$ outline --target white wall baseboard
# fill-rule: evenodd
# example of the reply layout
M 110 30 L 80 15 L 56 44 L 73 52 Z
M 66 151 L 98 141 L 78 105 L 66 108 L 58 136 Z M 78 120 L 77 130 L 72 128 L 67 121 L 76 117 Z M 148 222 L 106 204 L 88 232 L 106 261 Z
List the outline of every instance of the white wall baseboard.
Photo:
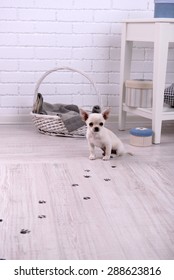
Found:
M 0 125 L 6 125 L 15 124 L 13 125 L 20 124 L 32 124 L 32 116 L 30 115 L 26 115 L 27 114 L 23 115 L 4 115 L 0 116 Z M 127 118 L 127 122 L 130 123 L 136 123 L 138 124 L 149 123 L 150 125 L 151 121 L 151 120 L 139 116 L 133 115 L 128 115 Z M 109 123 L 118 122 L 118 115 L 111 115 L 109 118 Z
M 31 115 L 3 115 L 1 116 L 0 117 L 0 125 L 3 125 L 8 124 L 6 125 L 12 124 L 16 125 L 17 124 L 30 124 L 32 123 L 32 119 Z

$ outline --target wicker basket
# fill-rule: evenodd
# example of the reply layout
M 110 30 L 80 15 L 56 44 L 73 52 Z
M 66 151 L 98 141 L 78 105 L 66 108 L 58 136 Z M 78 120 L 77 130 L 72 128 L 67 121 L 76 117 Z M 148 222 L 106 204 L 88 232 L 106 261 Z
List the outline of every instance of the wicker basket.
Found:
M 48 115 L 38 114 L 31 112 L 32 118 L 33 116 L 33 121 L 35 125 L 41 133 L 48 135 L 60 136 L 77 137 L 84 137 L 86 134 L 86 127 L 85 125 L 71 132 L 68 131 L 63 122 L 60 116 L 56 116 Z M 44 73 L 38 81 L 35 88 L 34 99 L 34 104 L 36 100 L 39 88 L 42 82 L 47 76 L 53 72 L 62 71 L 71 71 L 76 72 L 80 74 L 86 78 L 92 85 L 98 98 L 98 102 L 100 106 L 101 104 L 101 98 L 99 93 L 93 80 L 85 73 L 81 71 L 74 68 L 68 67 L 59 67 L 50 70 Z

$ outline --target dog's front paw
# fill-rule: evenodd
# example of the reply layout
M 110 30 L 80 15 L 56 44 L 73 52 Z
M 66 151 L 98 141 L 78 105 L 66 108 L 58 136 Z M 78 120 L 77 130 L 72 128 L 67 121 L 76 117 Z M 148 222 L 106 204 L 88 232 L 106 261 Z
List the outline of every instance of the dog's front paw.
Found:
M 89 158 L 91 160 L 95 160 L 95 155 L 90 155 Z
M 105 156 L 104 155 L 103 160 L 105 160 L 105 161 L 110 159 L 110 156 Z

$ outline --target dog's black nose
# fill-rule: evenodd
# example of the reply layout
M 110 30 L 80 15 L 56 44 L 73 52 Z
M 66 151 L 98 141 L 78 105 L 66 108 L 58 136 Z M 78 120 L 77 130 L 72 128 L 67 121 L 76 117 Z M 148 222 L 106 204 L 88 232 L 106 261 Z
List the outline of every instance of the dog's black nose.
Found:
M 99 131 L 99 127 L 94 127 L 94 132 L 98 132 Z

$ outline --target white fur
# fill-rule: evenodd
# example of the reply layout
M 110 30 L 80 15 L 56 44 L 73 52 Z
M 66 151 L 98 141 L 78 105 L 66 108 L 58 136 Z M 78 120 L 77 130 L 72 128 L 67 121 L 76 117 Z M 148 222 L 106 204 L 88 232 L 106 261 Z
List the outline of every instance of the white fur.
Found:
M 120 139 L 110 130 L 105 127 L 104 128 L 105 121 L 108 117 L 110 112 L 109 109 L 106 110 L 100 114 L 101 113 L 95 113 L 89 114 L 85 111 L 81 109 L 80 112 L 82 119 L 86 122 L 87 126 L 87 131 L 86 135 L 88 142 L 90 154 L 88 158 L 92 160 L 95 159 L 95 147 L 98 147 L 104 150 L 105 155 L 103 156 L 103 160 L 109 160 L 111 155 L 111 150 L 115 150 L 117 155 L 119 156 L 124 154 L 125 152 L 124 146 Z

